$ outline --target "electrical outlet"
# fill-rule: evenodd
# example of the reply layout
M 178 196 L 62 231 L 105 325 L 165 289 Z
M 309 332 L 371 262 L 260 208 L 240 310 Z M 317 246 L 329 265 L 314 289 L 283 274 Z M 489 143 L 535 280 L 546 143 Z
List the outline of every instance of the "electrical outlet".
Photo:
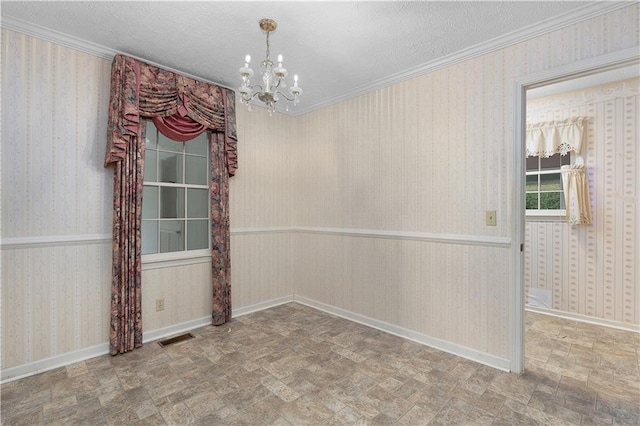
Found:
M 165 307 L 165 302 L 164 298 L 159 298 L 161 299 L 156 299 L 156 311 L 163 311 Z
M 487 210 L 486 213 L 486 226 L 495 226 L 497 225 L 496 212 L 495 210 Z

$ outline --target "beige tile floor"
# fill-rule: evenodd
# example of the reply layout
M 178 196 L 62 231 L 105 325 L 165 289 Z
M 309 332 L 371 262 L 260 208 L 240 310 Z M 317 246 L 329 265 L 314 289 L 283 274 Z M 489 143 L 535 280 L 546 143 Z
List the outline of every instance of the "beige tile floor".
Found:
M 226 326 L 195 329 L 195 339 L 163 348 L 152 342 L 131 353 L 115 357 L 103 356 L 5 384 L 1 388 L 1 424 L 172 425 L 186 424 L 211 425 L 358 425 L 484 424 L 505 425 L 534 424 L 640 424 L 639 335 L 531 313 L 526 314 L 527 373 L 521 376 L 507 373 L 421 345 L 298 304 L 292 303 L 237 318 Z

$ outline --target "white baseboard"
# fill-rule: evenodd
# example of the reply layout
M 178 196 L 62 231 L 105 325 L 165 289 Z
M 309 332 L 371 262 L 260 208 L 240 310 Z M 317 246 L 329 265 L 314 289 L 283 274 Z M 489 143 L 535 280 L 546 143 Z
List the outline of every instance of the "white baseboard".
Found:
M 4 369 L 1 372 L 0 383 L 8 382 L 79 362 L 99 356 L 105 355 L 109 353 L 109 342 L 70 352 L 17 366 Z M 211 324 L 211 316 L 201 318 L 143 333 L 143 343 L 147 343 L 204 326 Z
M 0 374 L 0 383 L 3 383 L 27 377 L 57 368 L 65 366 L 99 356 L 105 355 L 109 353 L 109 342 L 93 346 L 16 366 L 3 369 Z M 211 316 L 206 316 L 201 318 L 146 332 L 143 335 L 143 343 L 149 343 L 163 338 L 182 333 L 211 324 Z M 232 317 L 237 317 L 283 304 L 288 303 L 293 301 L 293 296 L 288 296 L 232 310 Z
M 299 295 L 294 295 L 294 301 L 301 304 L 368 326 L 433 348 L 458 356 L 504 371 L 510 372 L 510 360 L 502 358 L 470 348 L 440 339 L 392 324 L 348 311 L 340 308 L 315 301 Z
M 293 295 L 278 298 L 263 302 L 235 309 L 234 308 L 232 316 L 235 317 L 246 315 L 255 312 L 267 309 L 273 307 L 292 302 L 294 299 Z
M 535 307 L 526 305 L 525 310 L 527 311 L 561 318 L 606 327 L 637 333 L 640 333 L 640 325 L 629 324 L 611 320 L 594 317 L 586 315 L 544 308 Z
M 143 343 L 148 343 L 175 335 L 190 331 L 194 329 L 210 325 L 212 320 L 210 315 L 204 317 L 173 325 L 159 329 L 143 333 Z
M 212 320 L 210 315 L 201 318 L 181 323 L 144 333 L 143 343 L 151 342 L 183 333 L 202 327 L 210 325 Z M 280 305 L 292 302 L 294 296 L 287 296 L 239 308 L 232 309 L 232 318 L 234 318 Z
M 30 376 L 74 363 L 82 361 L 109 353 L 109 343 L 103 343 L 97 345 L 35 361 L 13 367 L 2 369 L 1 374 L 1 384 L 7 382 Z
M 505 371 L 509 371 L 510 360 L 505 359 L 436 338 L 401 327 L 306 298 L 302 296 L 291 295 L 235 309 L 231 312 L 233 318 L 292 302 L 296 302 L 370 327 L 422 344 Z M 1 370 L 0 383 L 8 382 L 82 361 L 109 353 L 109 343 L 104 343 L 98 345 Z M 148 343 L 211 324 L 211 316 L 201 318 L 146 332 L 143 336 L 143 343 Z

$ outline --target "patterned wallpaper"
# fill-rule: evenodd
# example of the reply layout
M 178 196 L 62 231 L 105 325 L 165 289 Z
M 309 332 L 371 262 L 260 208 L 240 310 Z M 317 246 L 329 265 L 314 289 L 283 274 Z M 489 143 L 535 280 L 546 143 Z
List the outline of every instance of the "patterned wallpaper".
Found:
M 111 234 L 111 218 L 103 212 L 111 205 L 112 192 L 110 175 L 103 167 L 106 142 L 106 121 L 110 67 L 110 62 L 80 52 L 3 29 L 2 93 L 3 117 L 3 167 L 2 176 L 5 190 L 2 199 L 3 221 L 2 238 L 100 234 Z
M 449 341 L 498 358 L 509 358 L 509 249 L 488 246 L 492 237 L 510 238 L 510 232 L 513 78 L 638 45 L 638 4 L 634 5 L 459 64 L 296 118 L 278 116 L 273 121 L 257 109 L 249 114 L 239 108 L 240 168 L 231 189 L 232 239 L 235 308 L 296 294 Z M 2 370 L 102 346 L 107 342 L 110 269 L 111 170 L 102 168 L 110 61 L 2 29 Z M 189 285 L 168 271 L 146 270 L 145 295 L 145 307 L 157 297 L 167 297 L 165 314 L 143 317 L 146 331 L 189 319 L 172 310 L 187 306 L 176 286 Z M 283 233 L 280 228 L 296 227 L 456 234 L 471 244 L 381 239 L 313 233 Z M 204 295 L 208 287 L 199 264 L 180 271 L 194 280 L 193 294 Z M 497 210 L 498 227 L 484 227 L 484 210 Z M 193 309 L 193 320 L 207 309 Z M 618 259 L 609 270 L 618 271 Z
M 295 293 L 361 315 L 410 329 L 431 336 L 445 336 L 448 341 L 507 360 L 511 355 L 510 331 L 514 321 L 510 318 L 511 277 L 510 250 L 483 247 L 489 236 L 510 237 L 512 197 L 514 193 L 513 170 L 514 79 L 626 48 L 638 46 L 638 4 L 582 22 L 323 109 L 301 117 L 301 156 L 307 174 L 301 175 L 305 192 L 300 193 L 300 226 L 395 231 L 398 237 L 381 240 L 323 235 L 301 236 Z M 453 244 L 407 243 L 400 238 L 403 232 L 445 233 L 466 238 L 474 249 Z M 602 273 L 622 281 L 623 265 L 610 244 L 602 254 L 608 260 Z M 485 210 L 497 211 L 497 227 L 485 227 Z M 600 177 L 614 186 L 615 177 L 610 172 Z M 622 293 L 615 293 L 616 304 L 623 306 Z M 616 214 L 602 210 L 597 216 Z
M 640 159 L 638 120 L 640 114 L 640 79 L 637 78 L 528 101 L 527 122 L 558 120 L 574 116 L 588 116 L 583 158 L 588 168 L 593 225 L 570 227 L 565 221 L 555 222 L 529 220 L 526 224 L 525 286 L 528 292 L 530 287 L 548 292 L 551 309 L 627 324 L 640 325 L 640 287 L 639 211 Z
M 2 345 L 2 369 L 102 344 L 108 340 L 111 257 L 110 235 L 111 231 L 111 171 L 103 168 L 105 146 L 110 62 L 80 52 L 3 29 L 2 34 Z M 6 247 L 7 241 L 19 244 Z
M 41 360 L 54 359 L 53 363 L 64 361 L 69 353 L 84 356 L 104 352 L 109 330 L 111 251 L 112 169 L 103 168 L 106 142 L 106 127 L 111 61 L 8 30 L 2 29 L 2 281 L 2 369 L 26 365 Z M 291 146 L 295 145 L 293 117 L 278 115 L 272 118 L 258 107 L 251 113 L 238 107 L 240 169 L 231 182 L 232 227 L 236 228 L 292 225 L 294 210 Z M 237 308 L 293 295 L 290 265 L 292 240 L 288 234 L 232 236 L 233 306 Z M 143 271 L 143 321 L 145 333 L 194 321 L 206 321 L 210 314 L 210 265 L 206 263 Z M 155 312 L 155 298 L 165 298 L 165 311 Z

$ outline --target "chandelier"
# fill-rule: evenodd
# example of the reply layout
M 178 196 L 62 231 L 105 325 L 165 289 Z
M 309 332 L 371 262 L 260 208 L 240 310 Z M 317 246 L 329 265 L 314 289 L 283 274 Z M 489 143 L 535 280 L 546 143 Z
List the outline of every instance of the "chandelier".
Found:
M 302 90 L 298 85 L 298 76 L 294 74 L 294 85 L 289 88 L 289 96 L 281 90 L 286 89 L 286 84 L 284 80 L 288 74 L 287 70 L 282 66 L 283 59 L 282 55 L 278 55 L 277 67 L 270 59 L 270 53 L 269 34 L 277 28 L 277 23 L 271 19 L 263 19 L 258 22 L 260 27 L 266 34 L 266 57 L 260 64 L 260 70 L 263 85 L 251 85 L 250 79 L 253 75 L 253 71 L 249 66 L 251 58 L 249 54 L 245 56 L 245 65 L 238 70 L 242 78 L 242 84 L 239 90 L 241 97 L 241 102 L 247 106 L 250 111 L 253 98 L 257 98 L 266 105 L 270 115 L 274 112 L 276 103 L 281 97 L 288 101 L 286 108 L 288 112 L 289 103 L 297 104 Z

